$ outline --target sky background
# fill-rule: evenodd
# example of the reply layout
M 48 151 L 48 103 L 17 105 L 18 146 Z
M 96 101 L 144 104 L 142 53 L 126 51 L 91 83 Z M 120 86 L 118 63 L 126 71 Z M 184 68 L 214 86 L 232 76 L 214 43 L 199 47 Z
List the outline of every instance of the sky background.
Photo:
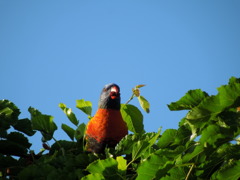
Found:
M 47 1 L 5 0 L 0 0 L 0 99 L 7 99 L 15 103 L 21 111 L 21 118 L 30 118 L 28 111 L 29 106 L 39 109 L 43 114 L 53 115 L 58 128 L 54 135 L 56 139 L 70 140 L 60 127 L 63 122 L 73 127 L 70 122 L 58 106 L 59 103 L 64 103 L 73 110 L 81 122 L 88 122 L 87 117 L 75 107 L 77 99 L 84 99 L 93 102 L 93 116 L 96 111 L 100 92 L 105 84 L 113 82 L 118 84 L 121 88 L 122 103 L 126 102 L 132 94 L 131 89 L 138 84 L 147 84 L 141 90 L 142 95 L 151 103 L 150 114 L 143 112 L 145 129 L 148 132 L 157 131 L 160 126 L 164 130 L 178 127 L 178 123 L 187 111 L 171 112 L 166 105 L 178 100 L 190 89 L 201 89 L 212 95 L 217 93 L 216 88 L 227 83 L 231 76 L 240 77 L 240 0 L 221 0 L 203 1 L 177 0 L 165 1 L 161 0 L 143 1 L 129 1 L 125 0 L 121 1 L 74 0 L 70 1 L 56 0 Z M 41 136 L 38 132 L 31 138 L 32 148 L 38 153 L 41 147 Z M 139 107 L 136 99 L 130 103 Z

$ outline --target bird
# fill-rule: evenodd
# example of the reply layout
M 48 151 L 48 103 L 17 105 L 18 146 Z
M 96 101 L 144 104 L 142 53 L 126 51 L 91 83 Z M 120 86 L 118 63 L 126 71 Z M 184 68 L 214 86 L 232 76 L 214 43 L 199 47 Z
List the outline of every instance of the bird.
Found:
M 94 116 L 91 118 L 86 127 L 85 136 L 86 143 L 85 147 L 86 151 L 95 153 L 99 154 L 100 153 L 104 153 L 105 148 L 108 147 L 112 148 L 116 146 L 120 140 L 128 134 L 128 130 L 126 122 L 123 119 L 120 110 L 121 105 L 120 88 L 116 83 L 112 83 L 104 86 L 103 90 L 102 90 L 98 104 L 98 108 Z

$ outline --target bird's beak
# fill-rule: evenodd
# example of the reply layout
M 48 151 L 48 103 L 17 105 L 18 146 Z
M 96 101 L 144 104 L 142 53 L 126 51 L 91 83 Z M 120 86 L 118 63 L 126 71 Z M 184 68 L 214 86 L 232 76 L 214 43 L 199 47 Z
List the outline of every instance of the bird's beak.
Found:
M 111 99 L 117 99 L 115 98 L 119 97 L 119 89 L 115 86 L 113 86 L 110 91 L 110 95 Z

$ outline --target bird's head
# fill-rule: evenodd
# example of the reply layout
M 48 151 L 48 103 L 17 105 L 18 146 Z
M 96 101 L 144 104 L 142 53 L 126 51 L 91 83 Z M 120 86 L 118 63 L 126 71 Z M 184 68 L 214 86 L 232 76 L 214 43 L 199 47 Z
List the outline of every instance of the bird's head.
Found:
M 101 94 L 98 106 L 102 109 L 114 109 L 119 110 L 120 108 L 120 90 L 119 86 L 113 83 L 111 84 L 109 84 L 105 85 L 101 93 Z

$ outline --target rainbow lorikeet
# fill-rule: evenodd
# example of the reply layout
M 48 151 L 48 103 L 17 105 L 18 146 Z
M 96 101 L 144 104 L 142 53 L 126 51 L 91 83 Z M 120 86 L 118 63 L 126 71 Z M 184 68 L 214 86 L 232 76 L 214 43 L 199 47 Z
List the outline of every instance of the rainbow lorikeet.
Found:
M 106 146 L 107 147 L 115 147 L 118 142 L 125 136 L 128 134 L 128 129 L 126 124 L 122 117 L 120 110 L 120 89 L 118 85 L 114 84 L 107 84 L 102 90 L 98 106 L 98 109 L 94 117 L 88 122 L 86 129 L 86 150 L 91 152 L 98 153 L 103 153 Z

